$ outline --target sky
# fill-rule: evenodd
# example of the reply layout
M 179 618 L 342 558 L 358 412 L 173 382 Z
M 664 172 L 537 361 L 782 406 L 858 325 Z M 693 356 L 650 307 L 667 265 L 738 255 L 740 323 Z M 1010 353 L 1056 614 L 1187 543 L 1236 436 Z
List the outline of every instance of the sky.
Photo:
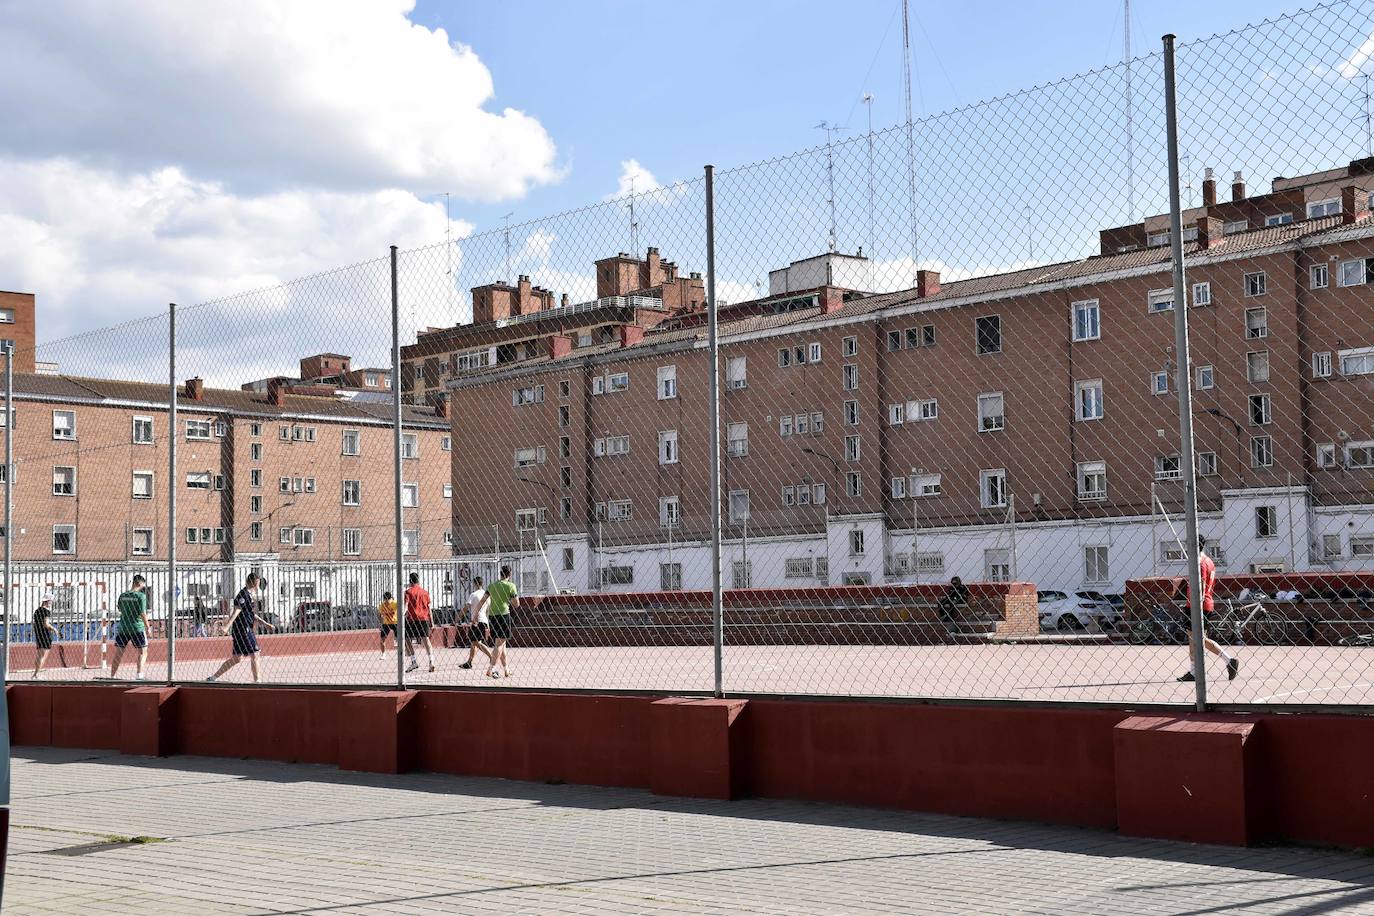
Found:
M 595 236 L 608 209 L 576 209 L 681 179 L 694 182 L 707 162 L 724 169 L 824 143 L 821 120 L 837 126 L 851 159 L 868 124 L 862 94 L 871 93 L 875 128 L 903 121 L 900 6 L 896 0 L 634 3 L 603 0 L 485 4 L 403 0 L 184 0 L 180 3 L 0 0 L 0 288 L 39 294 L 39 341 L 53 341 L 162 312 L 167 302 L 201 303 L 384 256 L 389 245 L 416 248 L 567 210 L 581 214 L 519 235 L 512 273 L 533 262 L 551 288 L 582 289 L 590 265 L 552 263 L 548 251 L 574 233 Z M 1052 4 L 974 0 L 959 4 L 913 2 L 914 114 L 918 119 L 1112 64 L 1122 58 L 1122 4 L 1073 0 Z M 283 371 L 274 346 L 310 306 L 326 317 L 318 346 L 351 321 L 353 303 L 384 298 L 384 271 L 375 266 L 302 291 L 243 298 L 199 316 L 204 351 L 238 345 L 257 354 L 236 369 L 243 374 Z M 1150 53 L 1167 30 L 1187 41 L 1293 10 L 1295 0 L 1138 1 L 1131 6 L 1134 53 Z M 825 243 L 824 227 L 799 236 L 779 235 L 729 278 L 731 295 L 745 296 L 768 266 L 813 253 Z M 699 182 L 644 200 L 645 235 L 674 236 L 669 216 L 699 205 Z M 430 267 L 462 290 L 475 263 L 505 256 L 489 246 L 438 258 Z M 113 358 L 108 345 L 66 343 L 45 354 L 77 372 Z M 447 288 L 410 307 L 412 324 L 452 319 Z M 757 200 L 822 225 L 813 193 L 804 201 Z M 955 148 L 979 120 L 951 118 L 939 143 Z M 846 211 L 844 231 L 849 249 L 862 241 L 862 214 Z M 378 350 L 384 327 L 354 325 L 360 344 Z M 992 264 L 982 251 L 932 253 L 949 260 Z M 1083 213 L 1090 234 L 1120 213 Z M 700 252 L 683 243 L 680 260 L 699 270 Z M 131 353 L 147 328 L 118 337 Z M 1031 227 L 1028 259 L 1042 259 Z M 1342 64 L 1326 54 L 1312 69 Z M 317 344 L 303 332 L 292 347 Z

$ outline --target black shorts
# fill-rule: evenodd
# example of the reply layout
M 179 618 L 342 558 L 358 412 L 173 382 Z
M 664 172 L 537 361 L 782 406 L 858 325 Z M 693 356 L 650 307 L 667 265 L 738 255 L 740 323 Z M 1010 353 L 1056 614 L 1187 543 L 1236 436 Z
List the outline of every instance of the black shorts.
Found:
M 405 622 L 406 637 L 421 638 L 429 637 L 431 630 L 431 623 L 428 619 L 422 620 L 407 618 Z
M 50 649 L 53 644 L 53 636 L 51 631 L 44 628 L 35 631 L 35 642 L 38 649 Z
M 494 615 L 489 618 L 491 635 L 495 639 L 503 639 L 508 640 L 512 638 L 514 631 L 514 622 L 511 614 Z
M 394 636 L 397 631 L 397 624 L 393 623 L 384 623 L 380 625 L 380 637 L 384 639 L 389 631 Z
M 489 623 L 485 621 L 480 621 L 475 623 L 470 623 L 468 636 L 470 643 L 484 642 L 489 641 L 491 630 Z

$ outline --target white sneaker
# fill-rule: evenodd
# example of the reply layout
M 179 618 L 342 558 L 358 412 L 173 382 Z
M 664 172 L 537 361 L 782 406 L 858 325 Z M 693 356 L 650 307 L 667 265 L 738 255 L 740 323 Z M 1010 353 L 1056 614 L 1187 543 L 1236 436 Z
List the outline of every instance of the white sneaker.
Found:
M 212 674 L 206 678 L 206 683 L 213 683 L 217 680 L 216 676 Z
M 145 676 L 142 674 L 137 674 L 135 679 L 139 681 L 141 681 L 145 680 Z
M 408 672 L 415 671 L 419 669 L 418 663 L 412 660 L 406 668 L 405 671 Z

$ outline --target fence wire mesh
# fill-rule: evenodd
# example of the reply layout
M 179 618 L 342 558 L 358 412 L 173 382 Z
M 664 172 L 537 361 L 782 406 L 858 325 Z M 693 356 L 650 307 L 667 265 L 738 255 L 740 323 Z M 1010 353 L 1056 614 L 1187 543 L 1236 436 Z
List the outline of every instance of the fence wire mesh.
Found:
M 708 276 L 707 182 L 684 181 L 396 255 L 400 359 L 393 368 L 390 258 L 177 310 L 175 373 L 169 375 L 169 314 L 15 351 L 10 671 L 54 678 L 113 675 L 117 641 L 138 643 L 120 597 L 146 585 L 147 678 L 363 684 L 483 685 L 497 641 L 509 642 L 496 682 L 530 687 L 705 692 L 714 690 L 712 577 L 721 563 L 726 692 L 1190 704 L 1184 489 L 1178 386 L 1191 388 L 1199 530 L 1218 578 L 1208 594 L 1208 696 L 1213 703 L 1367 705 L 1374 687 L 1374 419 L 1369 378 L 1374 376 L 1374 118 L 1365 74 L 1374 37 L 1374 4 L 1351 0 L 1179 45 L 1176 64 L 1186 302 L 1173 289 L 1163 58 L 1157 54 L 884 130 L 831 132 L 824 146 L 714 173 L 714 276 Z M 721 552 L 713 550 L 710 328 L 720 335 Z M 1190 360 L 1175 352 L 1175 308 L 1188 307 Z M 417 654 L 399 659 L 391 619 L 403 624 Z M 403 402 L 397 452 L 393 385 Z

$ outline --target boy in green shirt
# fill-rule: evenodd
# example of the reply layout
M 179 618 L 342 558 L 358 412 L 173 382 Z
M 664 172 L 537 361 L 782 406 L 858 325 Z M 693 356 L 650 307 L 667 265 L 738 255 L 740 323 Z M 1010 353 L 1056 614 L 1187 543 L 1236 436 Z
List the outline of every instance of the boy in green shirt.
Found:
M 135 575 L 130 589 L 119 596 L 116 606 L 120 616 L 115 626 L 115 650 L 111 665 L 110 678 L 116 677 L 125 649 L 131 642 L 139 651 L 136 668 L 136 680 L 143 680 L 147 649 L 146 631 L 148 602 L 144 588 L 146 579 L 141 575 Z
M 512 637 L 514 628 L 511 611 L 519 606 L 518 590 L 511 579 L 511 570 L 509 566 L 503 566 L 500 571 L 501 579 L 487 588 L 486 592 L 475 612 L 479 616 L 484 608 L 488 608 L 489 625 L 494 642 L 490 657 L 490 665 L 486 673 L 487 677 L 498 678 L 496 670 L 499 663 L 506 678 L 510 676 L 506 652 L 507 642 Z

